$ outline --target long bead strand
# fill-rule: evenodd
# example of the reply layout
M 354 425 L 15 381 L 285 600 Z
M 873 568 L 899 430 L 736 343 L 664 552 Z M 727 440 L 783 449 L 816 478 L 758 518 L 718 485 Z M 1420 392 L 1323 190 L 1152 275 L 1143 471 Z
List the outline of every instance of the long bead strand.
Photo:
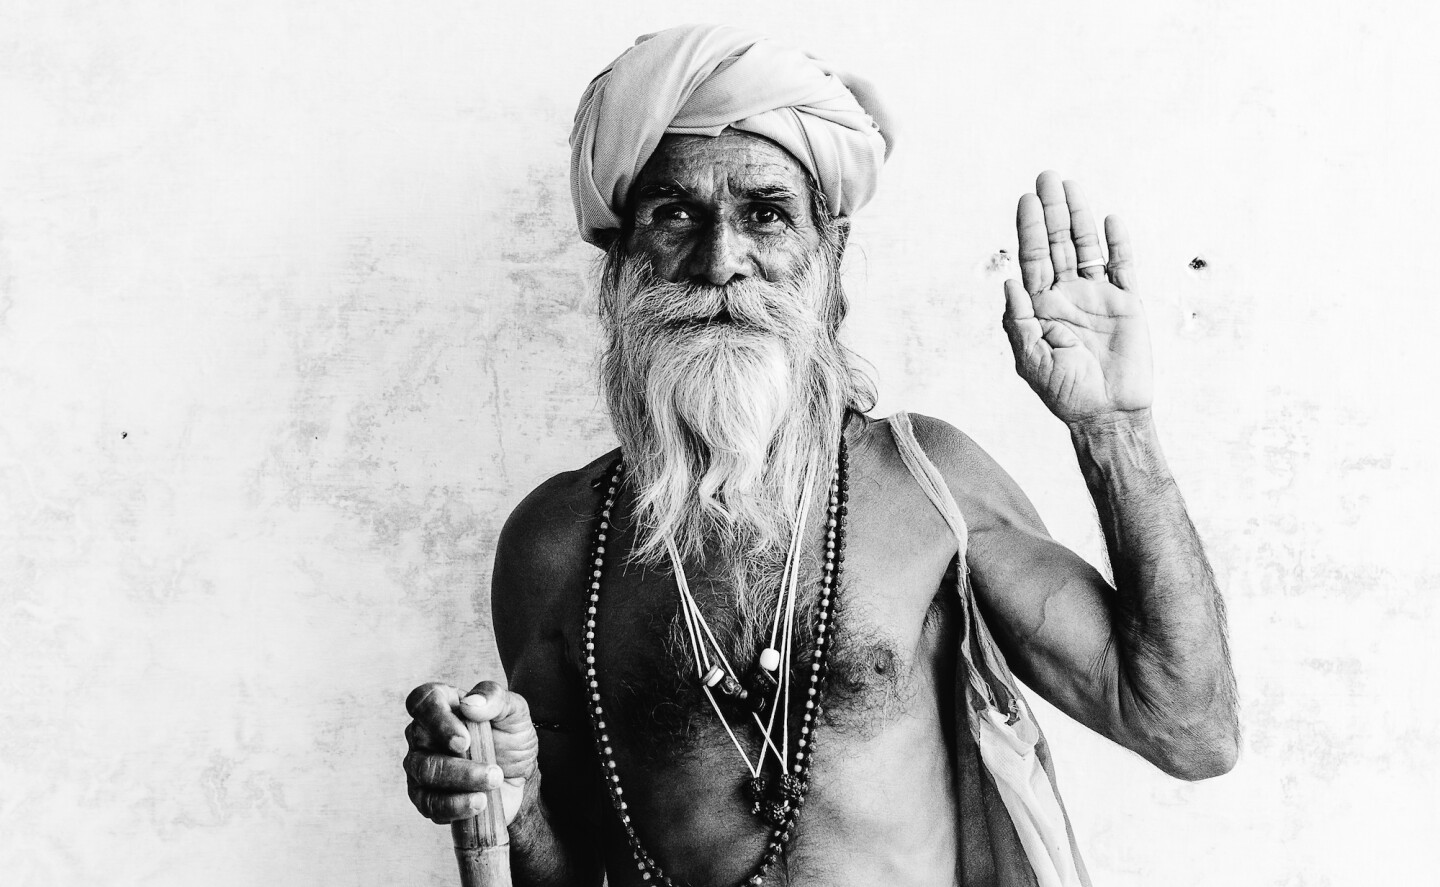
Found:
M 840 442 L 836 471 L 828 492 L 825 551 L 820 598 L 814 625 L 815 640 L 800 730 L 791 774 L 781 774 L 794 788 L 793 801 L 787 805 L 782 823 L 772 828 L 764 853 L 752 873 L 741 883 L 742 887 L 762 887 L 766 876 L 794 837 L 794 828 L 809 788 L 808 775 L 815 748 L 815 729 L 823 711 L 822 701 L 828 670 L 827 655 L 833 636 L 833 607 L 843 567 L 845 518 L 848 508 L 848 456 L 843 436 Z M 586 696 L 594 741 L 611 804 L 627 837 L 637 869 L 643 882 L 679 887 L 645 849 L 636 832 L 623 791 L 604 710 L 596 664 L 598 614 L 612 515 L 623 477 L 623 458 L 612 466 L 591 552 L 591 566 L 582 641 Z

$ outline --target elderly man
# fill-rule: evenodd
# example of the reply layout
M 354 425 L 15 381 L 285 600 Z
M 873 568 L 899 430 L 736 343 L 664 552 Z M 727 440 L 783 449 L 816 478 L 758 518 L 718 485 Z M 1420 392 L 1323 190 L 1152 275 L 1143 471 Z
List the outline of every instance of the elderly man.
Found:
M 887 147 L 887 122 L 869 87 L 803 54 L 734 28 L 695 26 L 643 37 L 589 85 L 572 132 L 572 188 L 582 237 L 607 250 L 598 295 L 606 339 L 601 379 L 621 448 L 542 484 L 517 507 L 498 540 L 492 595 L 496 640 L 510 684 L 483 683 L 464 697 L 453 687 L 429 683 L 410 694 L 407 767 L 413 804 L 437 823 L 475 815 L 487 790 L 500 787 L 517 884 L 851 885 L 1087 885 L 1055 784 L 1047 748 L 1015 681 L 1016 676 L 1067 714 L 1183 779 L 1225 773 L 1237 754 L 1237 714 L 1220 595 L 1159 446 L 1151 415 L 1150 352 L 1128 238 L 1115 218 L 1105 220 L 1105 251 L 1079 189 L 1046 172 L 1018 207 L 1022 282 L 1007 281 L 1005 320 L 1019 372 L 1068 429 L 1107 538 L 1115 585 L 1050 537 L 1022 491 L 969 437 L 941 421 L 920 416 L 868 417 L 874 394 L 836 337 L 847 309 L 838 274 L 851 216 L 872 196 Z M 465 719 L 493 724 L 498 768 L 465 761 Z

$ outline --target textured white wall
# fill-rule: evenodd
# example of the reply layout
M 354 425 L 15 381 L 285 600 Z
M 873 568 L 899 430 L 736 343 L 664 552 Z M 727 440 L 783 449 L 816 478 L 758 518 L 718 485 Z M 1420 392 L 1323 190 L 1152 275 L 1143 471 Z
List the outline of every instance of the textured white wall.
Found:
M 568 121 L 583 84 L 638 33 L 722 14 L 703 4 L 389 3 L 372 0 L 112 3 L 10 0 L 0 7 L 0 880 L 7 884 L 452 884 L 448 834 L 410 811 L 399 766 L 404 692 L 431 677 L 467 684 L 495 670 L 485 599 L 493 542 L 506 513 L 533 484 L 598 452 L 612 440 L 589 374 L 595 337 L 584 283 L 592 253 L 573 236 L 565 173 Z M 1124 213 L 1137 237 L 1157 351 L 1162 435 L 1228 594 L 1248 732 L 1238 770 L 1209 784 L 1174 783 L 1050 712 L 1046 720 L 1083 847 L 1099 885 L 1335 885 L 1426 882 L 1437 813 L 1434 530 L 1437 473 L 1423 445 L 1435 435 L 1434 282 L 1436 15 L 1425 6 L 1250 2 L 950 4 L 885 11 L 877 2 L 727 4 L 723 14 L 845 62 L 887 88 L 905 129 L 879 198 L 858 221 L 851 260 L 852 342 L 877 366 L 885 410 L 937 413 L 965 427 L 1021 480 L 1060 539 L 1097 558 L 1099 537 L 1063 431 L 1010 372 L 995 251 L 1013 247 L 1013 201 L 1046 166 L 1083 181 L 1100 210 Z

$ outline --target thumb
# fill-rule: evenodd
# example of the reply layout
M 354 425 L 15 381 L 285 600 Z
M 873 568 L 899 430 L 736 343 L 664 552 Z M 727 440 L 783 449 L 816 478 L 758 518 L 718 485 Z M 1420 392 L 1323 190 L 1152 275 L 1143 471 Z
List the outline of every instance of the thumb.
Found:
M 1042 336 L 1042 328 L 1035 314 L 1032 299 L 1018 280 L 1005 280 L 1004 289 L 1006 303 L 1002 324 L 1008 336 L 1017 361 L 1031 350 L 1034 345 Z
M 459 702 L 458 710 L 461 716 L 476 722 L 490 721 L 496 730 L 515 732 L 532 727 L 527 700 L 519 694 L 510 691 L 493 681 L 487 681 L 479 684 Z

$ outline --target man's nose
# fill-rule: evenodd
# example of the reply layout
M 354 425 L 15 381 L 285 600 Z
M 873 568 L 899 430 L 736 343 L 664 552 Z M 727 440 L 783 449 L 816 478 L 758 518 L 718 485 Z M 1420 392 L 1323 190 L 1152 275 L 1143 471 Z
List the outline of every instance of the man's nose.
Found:
M 685 271 L 690 281 L 717 286 L 723 286 L 735 280 L 747 278 L 752 272 L 749 252 L 744 238 L 737 233 L 731 225 L 723 221 L 716 221 L 708 226 L 690 254 Z

